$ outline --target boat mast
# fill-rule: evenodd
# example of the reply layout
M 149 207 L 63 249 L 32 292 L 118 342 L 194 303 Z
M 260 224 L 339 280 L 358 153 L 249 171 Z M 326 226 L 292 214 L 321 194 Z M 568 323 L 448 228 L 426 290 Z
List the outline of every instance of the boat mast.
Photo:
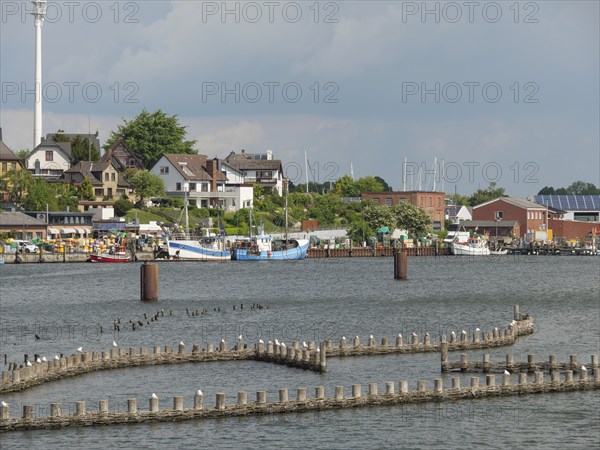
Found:
M 190 237 L 189 236 L 189 224 L 188 203 L 188 195 L 189 185 L 186 181 L 186 183 L 184 183 L 184 200 L 185 222 L 185 228 L 186 238 Z
M 285 196 L 285 205 L 284 209 L 285 213 L 285 235 L 284 235 L 286 243 L 287 243 L 288 237 L 288 195 L 289 189 L 288 180 L 286 179 L 284 180 Z

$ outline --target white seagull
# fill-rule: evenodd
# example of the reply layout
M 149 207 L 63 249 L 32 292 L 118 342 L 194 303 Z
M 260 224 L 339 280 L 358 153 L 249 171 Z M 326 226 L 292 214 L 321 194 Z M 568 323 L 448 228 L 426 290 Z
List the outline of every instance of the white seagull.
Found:
M 47 362 L 47 358 L 44 356 L 43 358 L 42 356 L 42 361 L 45 362 Z
M 285 343 L 283 341 L 281 344 L 281 347 L 286 347 Z
M 151 398 L 155 399 L 158 398 L 156 394 L 154 393 L 152 393 Z
M 308 346 L 306 342 L 304 340 L 302 344 L 303 346 L 303 348 L 307 348 Z
M 77 348 L 77 352 L 82 353 L 83 349 L 84 348 L 81 347 Z
M 317 348 L 316 351 L 318 354 L 320 352 L 320 348 Z
M 355 335 L 355 339 L 359 339 L 359 338 L 358 334 L 356 337 Z
M 239 340 L 242 340 L 243 338 L 242 334 L 241 336 L 240 334 L 238 337 Z
M 397 335 L 399 336 L 397 337 L 402 338 L 402 335 L 400 334 Z
M 476 332 L 480 332 L 480 329 L 478 328 L 475 329 Z
M 225 340 L 223 339 L 221 339 L 221 343 L 225 343 Z
M 467 334 L 465 330 L 463 330 L 462 329 L 461 334 L 466 335 Z
M 54 360 L 59 360 L 60 359 L 58 355 L 55 355 Z
M 509 371 L 505 369 L 504 371 L 504 375 L 510 375 L 510 372 Z
M 583 364 L 581 367 L 582 372 L 583 371 L 587 371 L 587 369 Z
M 341 339 L 345 341 L 346 340 L 345 336 L 341 336 L 343 337 Z
M 451 331 L 451 336 L 454 337 L 456 336 L 456 334 L 454 330 Z
M 260 338 L 258 342 L 262 344 L 264 344 L 264 341 L 261 339 Z
M 118 347 L 118 343 L 117 345 L 116 340 L 115 342 L 114 339 L 112 344 L 114 348 L 115 346 L 115 348 Z
M 36 359 L 36 363 L 41 363 L 42 362 L 40 358 L 39 357 Z
M 280 345 L 280 344 L 278 340 L 279 339 L 275 339 L 275 345 Z
M 26 365 L 27 367 L 31 367 L 32 365 L 30 361 L 27 361 Z
M 183 341 L 180 341 L 179 345 L 184 346 L 185 345 Z
M 369 338 L 372 339 L 375 337 L 372 335 L 370 335 Z
M 268 342 L 268 344 L 272 344 L 273 343 L 270 339 Z
M 414 332 L 412 332 L 412 336 L 416 336 L 418 335 Z
M 202 392 L 199 388 L 196 392 L 196 395 L 200 396 L 204 394 Z
M 10 405 L 4 401 L 3 400 L 1 404 L 3 407 L 8 406 Z

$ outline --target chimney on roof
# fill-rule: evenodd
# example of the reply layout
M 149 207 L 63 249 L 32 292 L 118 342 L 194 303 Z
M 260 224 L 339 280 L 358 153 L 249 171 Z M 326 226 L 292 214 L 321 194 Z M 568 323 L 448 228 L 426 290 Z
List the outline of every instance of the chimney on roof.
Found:
M 217 192 L 217 181 L 219 161 L 216 157 L 211 160 L 206 160 L 206 170 L 211 178 L 211 192 Z
M 0 126 L 0 141 L 4 140 L 2 138 L 2 129 Z

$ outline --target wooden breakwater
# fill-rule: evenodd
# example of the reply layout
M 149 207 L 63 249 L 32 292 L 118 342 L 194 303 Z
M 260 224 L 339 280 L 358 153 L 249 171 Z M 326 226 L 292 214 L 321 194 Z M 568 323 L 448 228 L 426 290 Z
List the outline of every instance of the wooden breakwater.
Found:
M 513 314 L 514 320 L 505 328 L 494 327 L 491 331 L 483 332 L 477 327 L 470 336 L 463 329 L 458 334 L 452 331 L 449 341 L 445 335 L 441 335 L 438 341 L 434 341 L 431 336 L 427 333 L 420 339 L 418 334 L 413 332 L 406 340 L 401 334 L 391 341 L 388 337 L 382 337 L 380 343 L 376 343 L 375 337 L 371 335 L 366 344 L 362 344 L 359 336 L 355 336 L 350 344 L 344 336 L 340 340 L 338 348 L 333 346 L 330 340 L 325 341 L 328 357 L 380 355 L 398 353 L 446 352 L 446 359 L 448 351 L 473 350 L 512 345 L 518 337 L 532 334 L 534 330 L 534 319 L 530 315 L 520 313 L 519 306 L 515 304 Z
M 325 373 L 327 357 L 363 356 L 391 354 L 434 352 L 443 351 L 447 360 L 447 351 L 470 350 L 512 345 L 518 337 L 534 333 L 534 324 L 532 316 L 519 313 L 519 305 L 515 305 L 513 313 L 514 319 L 505 330 L 496 327 L 491 331 L 482 333 L 477 327 L 470 340 L 464 330 L 458 336 L 453 331 L 448 342 L 443 334 L 438 342 L 433 342 L 429 334 L 425 334 L 421 342 L 417 333 L 412 333 L 409 342 L 405 343 L 401 335 L 397 336 L 392 346 L 387 337 L 383 337 L 380 344 L 376 344 L 374 336 L 370 336 L 365 346 L 357 335 L 350 346 L 342 337 L 339 347 L 334 347 L 329 339 L 318 344 L 313 341 L 301 344 L 294 340 L 289 347 L 277 340 L 264 343 L 261 339 L 256 343 L 253 349 L 249 349 L 241 337 L 232 349 L 228 349 L 227 343 L 223 338 L 217 346 L 209 341 L 204 349 L 194 343 L 191 352 L 186 351 L 184 342 L 180 342 L 175 353 L 172 345 L 154 346 L 152 353 L 145 347 L 137 348 L 112 348 L 106 351 L 81 352 L 66 356 L 61 356 L 49 361 L 32 361 L 27 365 L 11 363 L 6 371 L 2 371 L 2 377 L 0 383 L 0 393 L 19 391 L 48 382 L 92 372 L 105 370 L 166 364 L 211 362 L 218 361 L 251 360 L 262 361 Z
M 535 355 L 531 354 L 527 355 L 527 362 L 522 362 L 514 361 L 512 354 L 507 354 L 505 360 L 501 362 L 492 362 L 489 354 L 484 354 L 481 361 L 469 361 L 467 354 L 460 354 L 460 361 L 455 361 L 449 362 L 447 358 L 447 352 L 441 351 L 441 368 L 442 372 L 458 371 L 463 372 L 477 372 L 490 373 L 507 371 L 510 373 L 524 372 L 528 373 L 539 372 L 546 372 L 550 373 L 559 370 L 570 370 L 575 373 L 588 370 L 598 370 L 598 354 L 592 354 L 590 362 L 583 364 L 577 361 L 577 355 L 570 355 L 568 362 L 561 363 L 557 362 L 556 355 L 550 355 L 547 361 L 536 361 Z
M 81 263 L 89 261 L 89 253 L 81 252 L 71 252 L 55 253 L 43 252 L 41 253 L 22 253 L 24 254 L 8 253 L 0 254 L 0 257 L 3 258 L 6 264 L 33 263 Z M 136 252 L 135 257 L 135 261 L 149 261 L 154 260 L 154 256 L 152 252 Z
M 139 353 L 136 348 L 127 349 L 116 348 L 106 351 L 83 352 L 57 358 L 47 361 L 41 361 L 18 367 L 9 367 L 9 370 L 3 371 L 0 386 L 0 393 L 20 391 L 45 383 L 97 371 L 134 367 L 168 364 L 247 360 L 261 361 L 320 372 L 326 372 L 326 350 L 323 342 L 318 348 L 312 340 L 306 347 L 300 348 L 300 344 L 295 340 L 289 348 L 283 343 L 269 341 L 266 345 L 260 340 L 253 349 L 248 349 L 240 338 L 234 348 L 228 350 L 226 341 L 222 339 L 217 348 L 211 342 L 204 348 L 194 344 L 191 352 L 186 352 L 184 343 L 179 344 L 175 353 L 172 346 L 154 346 L 152 354 L 146 347 L 141 347 Z
M 362 407 L 370 407 L 416 403 L 450 401 L 533 394 L 600 389 L 600 372 L 596 369 L 591 377 L 585 372 L 580 372 L 579 380 L 574 379 L 573 371 L 567 370 L 561 377 L 558 371 L 552 372 L 551 380 L 545 381 L 543 372 L 535 372 L 534 382 L 528 382 L 526 373 L 520 375 L 516 384 L 509 375 L 504 375 L 498 384 L 495 375 L 486 375 L 483 386 L 479 377 L 471 377 L 469 386 L 462 387 L 460 377 L 453 378 L 451 386 L 445 387 L 443 378 L 434 379 L 433 389 L 429 388 L 426 380 L 418 380 L 415 390 L 409 391 L 408 381 L 400 381 L 396 393 L 396 382 L 390 381 L 385 383 L 385 392 L 379 393 L 377 383 L 368 383 L 368 392 L 362 393 L 362 384 L 352 384 L 350 396 L 346 396 L 346 387 L 336 385 L 334 397 L 325 397 L 325 386 L 316 387 L 314 397 L 308 398 L 306 387 L 297 388 L 295 399 L 290 400 L 288 388 L 278 389 L 278 399 L 268 402 L 266 391 L 256 391 L 256 402 L 248 402 L 248 391 L 239 391 L 236 404 L 226 404 L 224 393 L 216 393 L 215 408 L 204 408 L 204 394 L 199 390 L 193 395 L 193 408 L 184 408 L 184 396 L 174 396 L 172 407 L 160 410 L 159 397 L 154 394 L 148 400 L 148 410 L 139 409 L 136 398 L 128 398 L 127 411 L 120 413 L 110 413 L 108 400 L 100 400 L 97 411 L 87 412 L 85 401 L 75 401 L 75 410 L 70 414 L 62 414 L 62 403 L 50 403 L 50 416 L 39 416 L 34 413 L 34 405 L 23 405 L 20 417 L 12 419 L 9 405 L 4 403 L 0 407 L 0 432 L 37 429 L 44 429 L 75 426 L 114 425 L 150 422 L 168 422 L 239 416 L 292 413 Z
M 393 249 L 395 248 L 369 248 L 360 247 L 348 249 L 326 249 L 310 248 L 307 253 L 307 258 L 320 258 L 361 257 L 389 257 L 393 256 L 395 252 L 403 252 L 410 256 L 438 256 L 451 254 L 450 248 L 442 248 L 426 247 Z

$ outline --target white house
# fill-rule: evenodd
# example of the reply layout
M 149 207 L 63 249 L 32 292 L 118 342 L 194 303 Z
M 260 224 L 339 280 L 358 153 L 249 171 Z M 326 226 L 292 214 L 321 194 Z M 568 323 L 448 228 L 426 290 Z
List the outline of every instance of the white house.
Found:
M 172 154 L 164 154 L 150 171 L 164 179 L 166 194 L 171 197 L 184 197 L 186 185 L 188 189 L 188 198 L 190 203 L 202 208 L 218 208 L 227 211 L 236 211 L 241 208 L 251 208 L 253 204 L 253 185 L 235 181 L 242 181 L 242 173 L 230 167 L 226 168 L 232 176 L 232 183 L 221 168 L 221 163 L 217 158 L 208 160 L 206 155 Z
M 31 151 L 27 158 L 28 164 L 28 168 L 35 176 L 39 176 L 47 178 L 59 178 L 64 172 L 70 168 L 71 152 L 71 142 L 56 142 L 46 136 L 38 146 Z
M 283 170 L 281 161 L 273 159 L 271 150 L 266 153 L 247 153 L 242 149 L 240 154 L 232 152 L 225 158 L 224 162 L 230 167 L 244 173 L 244 183 L 256 183 L 263 186 L 266 194 L 276 189 L 280 196 L 283 195 Z
M 463 221 L 472 220 L 472 210 L 466 206 L 462 205 L 449 205 L 445 207 L 445 219 L 449 220 L 453 223 L 461 222 Z

